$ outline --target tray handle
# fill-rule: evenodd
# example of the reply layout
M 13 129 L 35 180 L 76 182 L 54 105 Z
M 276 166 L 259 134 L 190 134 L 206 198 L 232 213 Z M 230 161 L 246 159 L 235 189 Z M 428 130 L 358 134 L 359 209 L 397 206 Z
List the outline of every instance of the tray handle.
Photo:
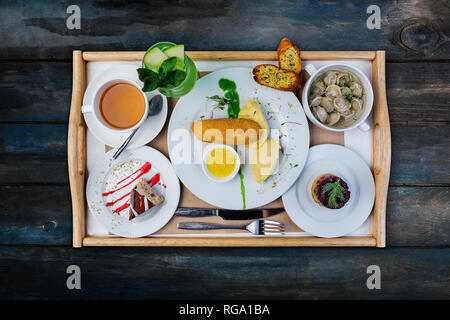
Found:
M 81 123 L 78 125 L 77 132 L 77 162 L 78 174 L 80 175 L 84 175 L 85 173 L 86 161 L 86 129 L 85 124 Z
M 373 146 L 373 168 L 376 188 L 375 193 L 375 202 L 373 212 L 374 216 L 373 225 L 373 236 L 376 238 L 376 247 L 385 247 L 386 243 L 386 211 L 391 161 L 391 139 L 389 115 L 386 95 L 385 76 L 385 51 L 376 51 L 375 58 L 372 63 L 372 80 L 374 92 L 374 108 L 373 119 L 374 123 Z
M 82 117 L 81 110 L 82 100 L 86 85 L 86 79 L 85 62 L 82 57 L 82 52 L 78 50 L 73 52 L 73 82 L 71 106 L 70 110 L 68 130 L 68 162 L 69 178 L 72 202 L 73 228 L 73 247 L 81 247 L 86 233 L 85 218 L 85 171 L 86 155 L 85 151 L 86 137 L 86 131 L 84 121 Z

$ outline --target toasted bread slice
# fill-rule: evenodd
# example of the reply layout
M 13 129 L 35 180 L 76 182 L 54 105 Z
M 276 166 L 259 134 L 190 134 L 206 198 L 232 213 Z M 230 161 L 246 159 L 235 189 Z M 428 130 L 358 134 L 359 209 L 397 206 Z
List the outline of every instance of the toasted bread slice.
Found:
M 268 64 L 261 64 L 254 67 L 253 72 L 254 80 L 258 83 L 265 86 L 284 91 L 293 91 L 297 90 L 300 86 L 300 79 L 299 75 L 293 72 L 279 69 L 277 66 Z
M 301 72 L 301 63 L 300 52 L 297 46 L 294 45 L 291 41 L 286 38 L 283 38 L 280 43 L 278 47 L 277 52 L 280 70 L 281 69 L 294 72 L 298 74 Z

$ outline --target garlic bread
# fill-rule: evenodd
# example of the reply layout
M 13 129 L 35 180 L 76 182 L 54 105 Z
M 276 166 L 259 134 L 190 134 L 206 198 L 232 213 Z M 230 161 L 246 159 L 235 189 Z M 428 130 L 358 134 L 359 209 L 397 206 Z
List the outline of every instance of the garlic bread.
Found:
M 278 47 L 277 52 L 280 70 L 281 69 L 294 72 L 298 75 L 301 71 L 301 63 L 300 52 L 297 46 L 294 45 L 291 41 L 286 38 L 283 38 L 280 43 Z
M 254 80 L 258 83 L 265 86 L 284 91 L 293 91 L 297 90 L 300 86 L 300 79 L 299 75 L 293 72 L 279 69 L 277 66 L 268 64 L 261 64 L 254 67 L 253 72 Z

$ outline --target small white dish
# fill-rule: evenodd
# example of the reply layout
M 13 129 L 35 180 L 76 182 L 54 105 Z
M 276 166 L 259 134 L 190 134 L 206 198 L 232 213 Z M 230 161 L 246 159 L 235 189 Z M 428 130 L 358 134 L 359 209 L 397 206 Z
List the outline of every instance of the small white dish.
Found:
M 220 183 L 227 182 L 233 179 L 236 175 L 239 170 L 240 166 L 240 158 L 238 154 L 234 148 L 228 145 L 218 144 L 212 144 L 206 148 L 204 153 L 203 155 L 202 168 L 205 175 L 213 181 L 216 182 Z M 229 175 L 225 177 L 217 177 L 212 174 L 207 167 L 207 158 L 212 151 L 217 149 L 221 149 L 222 148 L 229 150 L 233 153 L 235 161 L 235 167 L 232 173 Z
M 109 151 L 96 165 L 89 175 L 86 192 L 89 210 L 96 220 L 109 232 L 121 236 L 131 238 L 141 237 L 149 235 L 164 227 L 172 217 L 178 206 L 180 195 L 180 187 L 178 178 L 169 160 L 160 152 L 148 146 L 125 150 L 117 159 L 113 160 L 114 149 Z M 143 166 L 146 162 L 150 162 L 150 168 L 140 177 L 148 181 L 153 181 L 152 188 L 165 198 L 163 202 L 130 221 L 129 216 L 129 207 L 125 207 L 129 200 L 131 190 L 140 178 L 132 181 L 136 175 L 130 175 Z M 123 209 L 119 209 L 124 205 Z
M 93 79 L 89 84 L 85 92 L 83 100 L 83 105 L 92 105 L 97 91 L 106 82 L 117 79 L 125 79 L 132 81 L 140 86 L 143 85 L 138 76 L 135 65 L 125 63 L 122 65 L 117 65 L 106 70 Z M 128 148 L 134 148 L 142 146 L 150 142 L 157 136 L 164 126 L 167 117 L 168 107 L 167 98 L 163 95 L 163 104 L 161 112 L 158 114 L 147 118 L 142 124 L 138 131 L 129 144 Z M 107 145 L 114 147 L 120 147 L 125 140 L 129 135 L 129 131 L 117 131 L 106 128 L 97 121 L 92 113 L 84 113 L 83 115 L 88 128 L 97 139 Z M 148 101 L 154 96 L 160 93 L 156 90 L 151 92 L 145 93 Z
M 375 195 L 375 185 L 371 170 L 358 154 L 342 146 L 329 144 L 315 146 L 310 148 L 306 165 L 301 175 L 294 185 L 283 195 L 282 200 L 287 213 L 294 223 L 303 230 L 318 237 L 330 238 L 343 236 L 354 231 L 364 223 L 370 214 L 373 207 Z M 329 209 L 320 205 L 313 200 L 311 189 L 314 180 L 320 176 L 329 173 L 340 177 L 347 183 L 350 193 L 350 199 L 341 209 Z
M 337 132 L 347 131 L 357 127 L 363 131 L 368 131 L 370 127 L 366 120 L 371 112 L 373 105 L 373 89 L 371 83 L 364 73 L 352 66 L 338 63 L 340 64 L 331 64 L 320 67 L 322 68 L 317 69 L 311 64 L 306 65 L 305 70 L 310 76 L 303 88 L 302 97 L 302 103 L 305 113 L 309 120 L 317 126 L 326 130 Z M 358 120 L 348 127 L 344 128 L 336 128 L 330 127 L 320 122 L 313 114 L 308 102 L 308 97 L 311 85 L 317 78 L 326 72 L 333 69 L 347 70 L 356 75 L 360 80 L 363 86 L 366 96 L 364 106 L 364 112 Z

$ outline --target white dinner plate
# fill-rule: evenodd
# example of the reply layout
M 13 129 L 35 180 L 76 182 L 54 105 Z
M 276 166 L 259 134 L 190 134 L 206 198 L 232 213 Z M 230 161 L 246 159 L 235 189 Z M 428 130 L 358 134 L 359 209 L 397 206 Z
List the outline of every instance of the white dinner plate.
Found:
M 136 65 L 124 64 L 123 65 L 111 67 L 100 74 L 91 81 L 86 89 L 83 101 L 83 105 L 92 104 L 93 99 L 98 87 L 108 81 L 119 78 L 128 79 L 136 82 L 142 87 L 143 83 L 139 79 Z M 168 106 L 166 97 L 162 94 L 163 100 L 163 106 L 161 112 L 158 114 L 147 118 L 133 138 L 127 148 L 135 148 L 145 145 L 154 139 L 162 129 L 167 118 Z M 109 146 L 116 147 L 120 147 L 131 132 L 115 132 L 111 130 L 107 130 L 96 121 L 92 113 L 84 113 L 83 115 L 89 129 L 97 139 Z M 156 90 L 154 91 L 145 93 L 149 101 L 154 96 L 160 93 Z
M 89 208 L 94 217 L 111 233 L 121 236 L 130 238 L 146 236 L 157 231 L 167 224 L 177 208 L 180 195 L 179 181 L 169 160 L 157 150 L 147 146 L 125 150 L 116 160 L 112 159 L 115 149 L 109 151 L 96 165 L 89 176 L 86 193 Z M 129 207 L 117 213 L 113 211 L 129 204 L 129 193 L 139 179 L 132 181 L 140 172 L 136 173 L 129 178 L 125 179 L 143 166 L 147 161 L 152 167 L 141 177 L 147 180 L 154 178 L 155 184 L 151 187 L 165 198 L 163 202 L 135 218 L 129 222 Z M 112 190 L 121 189 L 113 194 L 107 194 Z
M 243 199 L 241 193 L 240 179 L 238 174 L 231 181 L 224 183 L 213 182 L 203 173 L 201 165 L 202 152 L 209 144 L 197 140 L 191 132 L 191 125 L 194 120 L 209 119 L 212 111 L 213 118 L 227 118 L 226 108 L 222 110 L 214 109 L 215 103 L 205 98 L 216 95 L 223 96 L 223 92 L 218 85 L 219 79 L 226 78 L 234 81 L 237 86 L 237 91 L 240 97 L 240 107 L 242 108 L 248 99 L 257 99 L 261 105 L 262 109 L 271 129 L 279 129 L 279 133 L 271 132 L 269 137 L 274 138 L 279 135 L 282 148 L 278 170 L 262 184 L 255 182 L 252 175 L 249 160 L 253 151 L 243 146 L 239 146 L 238 151 L 241 157 L 242 169 L 244 177 L 246 209 L 259 207 L 269 203 L 281 196 L 294 183 L 304 167 L 309 147 L 309 134 L 308 123 L 301 105 L 296 96 L 291 92 L 285 92 L 262 86 L 254 82 L 251 68 L 227 68 L 210 73 L 198 80 L 193 90 L 178 101 L 170 119 L 168 131 L 168 144 L 171 161 L 178 176 L 186 187 L 195 195 L 202 200 L 214 206 L 229 209 L 243 209 Z M 188 149 L 190 153 L 183 159 L 186 154 L 183 150 Z
M 375 193 L 375 185 L 371 170 L 358 154 L 342 146 L 329 144 L 311 146 L 305 168 L 297 181 L 282 197 L 284 206 L 288 215 L 299 228 L 315 236 L 329 238 L 343 236 L 355 230 L 363 224 L 370 214 L 374 203 Z M 318 204 L 313 200 L 311 188 L 315 179 L 322 175 L 328 173 L 333 174 L 342 178 L 348 185 L 350 193 L 350 200 L 340 209 L 329 209 Z

